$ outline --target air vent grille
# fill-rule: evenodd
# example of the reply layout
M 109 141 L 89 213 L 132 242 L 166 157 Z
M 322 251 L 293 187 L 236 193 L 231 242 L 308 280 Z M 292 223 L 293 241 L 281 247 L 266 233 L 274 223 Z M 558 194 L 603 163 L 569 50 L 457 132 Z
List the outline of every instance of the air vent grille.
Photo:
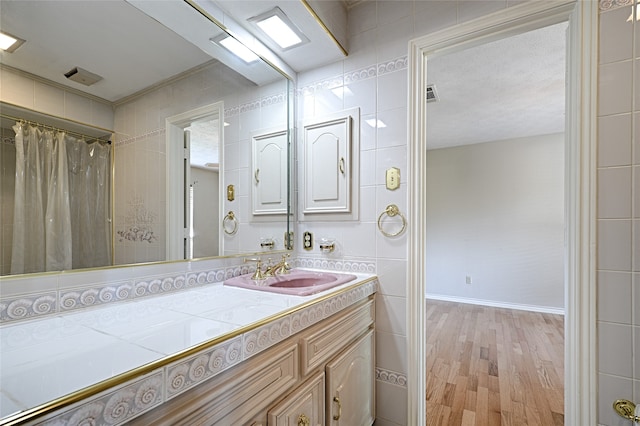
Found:
M 438 102 L 439 100 L 435 87 L 435 85 L 431 84 L 432 85 L 427 85 L 426 92 L 426 101 L 427 103 Z

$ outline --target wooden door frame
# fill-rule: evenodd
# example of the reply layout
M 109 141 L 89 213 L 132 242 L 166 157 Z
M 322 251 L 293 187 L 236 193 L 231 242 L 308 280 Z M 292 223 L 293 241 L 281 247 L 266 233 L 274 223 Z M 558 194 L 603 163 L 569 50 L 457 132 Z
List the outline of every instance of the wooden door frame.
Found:
M 425 293 L 426 283 L 426 194 L 420 190 L 426 188 L 426 58 L 431 55 L 484 43 L 491 40 L 565 21 L 569 22 L 567 50 L 565 172 L 565 367 L 565 425 L 597 425 L 596 336 L 596 206 L 597 76 L 598 32 L 598 1 L 560 0 L 552 2 L 529 2 L 410 41 L 409 46 L 409 184 L 412 196 L 409 200 L 409 254 L 407 270 L 408 408 L 408 424 L 420 425 L 425 423 L 426 409 Z

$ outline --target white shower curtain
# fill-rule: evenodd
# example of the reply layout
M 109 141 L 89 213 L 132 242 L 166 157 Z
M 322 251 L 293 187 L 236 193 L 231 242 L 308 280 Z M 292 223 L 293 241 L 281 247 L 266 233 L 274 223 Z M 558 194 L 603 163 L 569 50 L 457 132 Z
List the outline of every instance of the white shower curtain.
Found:
M 13 129 L 16 134 L 16 171 L 11 268 L 11 274 L 61 270 L 83 267 L 110 265 L 110 228 L 108 224 L 109 181 L 108 176 L 110 147 L 97 144 L 88 145 L 59 131 L 55 132 L 17 122 Z M 72 171 L 82 172 L 100 168 L 100 182 L 78 180 Z M 89 245 L 79 242 L 92 239 L 96 234 L 100 242 Z M 94 215 L 92 209 L 98 204 L 103 212 Z M 101 225 L 95 225 L 97 217 L 104 217 Z M 89 217 L 94 222 L 84 223 L 85 217 Z M 104 161 L 104 165 L 96 166 L 97 161 Z M 84 210 L 84 214 L 72 214 Z M 89 199 L 82 194 L 90 194 Z M 100 202 L 94 201 L 100 197 Z

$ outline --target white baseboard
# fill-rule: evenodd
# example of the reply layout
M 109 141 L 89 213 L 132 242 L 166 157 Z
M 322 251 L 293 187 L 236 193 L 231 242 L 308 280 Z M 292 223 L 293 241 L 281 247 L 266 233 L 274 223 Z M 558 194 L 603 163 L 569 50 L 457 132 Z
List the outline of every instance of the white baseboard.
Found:
M 564 309 L 544 306 L 529 305 L 513 303 L 495 301 L 479 299 L 467 298 L 461 297 L 427 293 L 424 298 L 428 299 L 446 301 L 478 305 L 527 311 L 563 315 L 565 314 Z

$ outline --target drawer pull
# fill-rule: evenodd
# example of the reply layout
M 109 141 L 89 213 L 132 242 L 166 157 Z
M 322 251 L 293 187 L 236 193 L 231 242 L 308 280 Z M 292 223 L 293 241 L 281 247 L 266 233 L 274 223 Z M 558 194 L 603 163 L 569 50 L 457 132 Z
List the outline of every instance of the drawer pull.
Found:
M 300 426 L 310 426 L 310 420 L 305 414 L 301 414 L 298 418 L 297 425 Z
M 341 416 L 341 412 L 342 408 L 340 398 L 338 397 L 334 397 L 333 400 L 335 402 L 338 404 L 338 414 L 333 416 L 333 419 L 337 421 L 338 420 L 339 420 Z

